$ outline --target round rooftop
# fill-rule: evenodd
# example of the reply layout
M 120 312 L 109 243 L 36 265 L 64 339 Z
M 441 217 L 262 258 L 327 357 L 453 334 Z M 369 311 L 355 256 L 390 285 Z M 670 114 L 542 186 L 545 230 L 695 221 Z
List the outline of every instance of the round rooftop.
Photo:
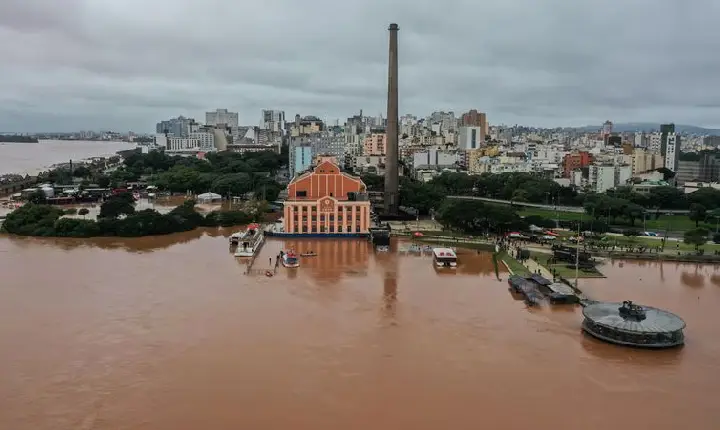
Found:
M 670 312 L 652 307 L 639 305 L 627 301 L 622 303 L 597 302 L 587 305 L 583 310 L 584 320 L 583 329 L 588 333 L 603 340 L 619 344 L 644 347 L 667 347 L 680 345 L 684 343 L 683 329 L 687 326 L 681 318 Z

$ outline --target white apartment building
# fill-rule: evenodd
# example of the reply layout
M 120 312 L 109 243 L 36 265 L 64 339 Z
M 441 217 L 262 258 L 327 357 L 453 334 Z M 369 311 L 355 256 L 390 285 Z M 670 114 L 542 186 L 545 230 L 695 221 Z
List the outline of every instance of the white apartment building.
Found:
M 680 152 L 680 139 L 676 133 L 670 133 L 666 135 L 666 140 L 664 157 L 665 161 L 665 167 L 673 172 L 677 172 L 678 168 L 678 163 Z
M 198 147 L 205 151 L 212 151 L 216 149 L 215 142 L 215 134 L 211 131 L 207 131 L 201 130 L 190 133 L 190 139 L 196 139 L 198 142 Z
M 622 186 L 626 185 L 627 181 L 632 178 L 632 166 L 628 165 L 619 166 L 611 165 L 599 165 L 595 164 L 590 166 L 589 167 L 589 183 L 595 193 L 603 193 L 618 186 Z
M 594 191 L 598 193 L 603 193 L 615 187 L 615 166 L 611 166 L 591 165 L 589 168 L 589 182 Z
M 459 128 L 458 139 L 458 149 L 469 150 L 477 149 L 485 144 L 485 135 L 482 127 L 476 127 L 464 126 Z
M 426 151 L 419 151 L 412 153 L 413 160 L 412 164 L 414 169 L 420 169 L 430 167 L 435 168 L 457 166 L 460 161 L 460 156 L 457 152 L 443 151 L 435 149 L 430 149 Z
M 230 112 L 226 109 L 217 109 L 213 112 L 206 112 L 206 125 L 211 126 L 221 126 L 238 127 L 239 123 L 238 114 L 237 112 Z
M 661 153 L 662 143 L 662 135 L 659 133 L 654 133 L 649 136 L 649 140 L 648 149 L 649 151 L 654 152 Z
M 155 141 L 156 145 L 165 149 L 165 152 L 170 153 L 197 152 L 201 152 L 202 150 L 200 146 L 200 140 L 196 138 L 182 137 L 166 136 L 163 134 L 157 134 L 155 137 Z

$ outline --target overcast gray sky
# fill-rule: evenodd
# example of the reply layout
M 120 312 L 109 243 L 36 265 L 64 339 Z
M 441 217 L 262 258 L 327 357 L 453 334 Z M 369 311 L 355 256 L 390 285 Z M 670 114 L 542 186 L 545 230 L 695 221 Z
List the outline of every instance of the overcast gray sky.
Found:
M 463 111 L 472 108 L 487 112 L 490 123 L 550 126 L 601 124 L 604 120 L 666 122 L 711 126 L 720 126 L 720 0 L 625 0 L 279 0 L 243 1 L 209 0 L 0 0 L 0 131 L 63 131 L 104 128 L 152 132 L 157 121 L 182 114 L 204 121 L 204 111 L 222 107 L 239 112 L 241 124 L 257 125 L 262 108 L 283 109 L 290 118 L 297 113 L 341 120 L 361 109 L 373 116 L 385 111 L 387 79 L 387 26 L 391 21 L 399 23 L 400 87 L 400 112 L 424 116 L 435 110 Z

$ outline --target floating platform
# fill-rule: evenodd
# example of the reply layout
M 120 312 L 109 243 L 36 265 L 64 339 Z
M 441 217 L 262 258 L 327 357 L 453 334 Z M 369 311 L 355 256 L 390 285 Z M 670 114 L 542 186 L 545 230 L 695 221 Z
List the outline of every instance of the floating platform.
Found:
M 584 319 L 582 327 L 585 332 L 594 337 L 612 343 L 627 346 L 646 348 L 669 348 L 684 345 L 684 335 L 683 331 L 686 325 L 680 317 L 668 311 L 647 306 L 637 305 L 630 301 L 626 301 L 622 303 L 596 302 L 587 303 L 583 310 Z

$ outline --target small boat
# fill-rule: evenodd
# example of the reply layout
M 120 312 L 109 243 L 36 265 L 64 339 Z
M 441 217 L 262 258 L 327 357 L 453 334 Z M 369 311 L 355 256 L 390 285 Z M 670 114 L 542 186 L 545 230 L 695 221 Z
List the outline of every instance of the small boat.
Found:
M 300 253 L 301 257 L 313 257 L 318 255 L 317 253 L 313 251 L 308 251 L 310 252 Z
M 289 268 L 296 268 L 300 266 L 297 256 L 294 251 L 290 250 L 282 255 L 282 263 L 284 267 Z
M 454 250 L 450 248 L 433 248 L 433 254 L 434 266 L 437 268 L 457 268 L 457 258 L 456 254 Z
M 273 277 L 274 275 L 272 271 L 268 270 L 265 271 L 265 276 L 268 277 Z
M 229 241 L 231 245 L 238 245 L 241 239 L 243 238 L 244 234 L 243 232 L 238 232 L 231 234 L 229 238 Z
M 389 252 L 389 246 L 385 246 L 381 245 L 376 247 L 376 251 L 381 252 Z

